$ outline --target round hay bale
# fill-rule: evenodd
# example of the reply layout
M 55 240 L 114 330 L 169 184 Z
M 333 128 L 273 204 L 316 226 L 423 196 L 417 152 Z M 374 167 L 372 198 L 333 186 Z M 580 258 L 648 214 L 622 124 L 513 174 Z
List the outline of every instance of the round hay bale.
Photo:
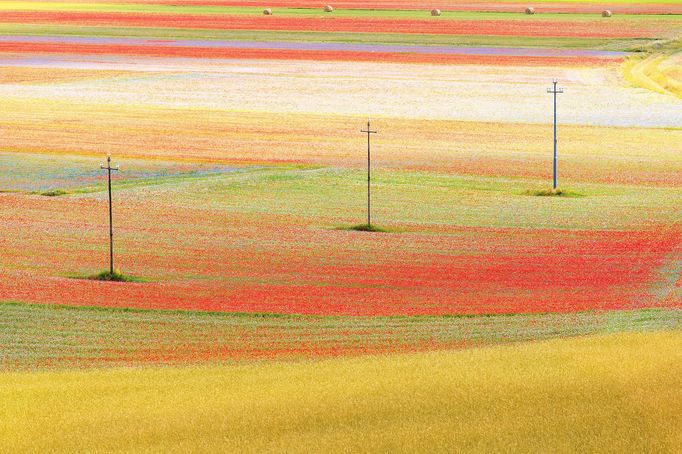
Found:
M 264 16 L 265 15 L 272 15 L 273 13 L 272 9 L 268 8 L 263 11 Z
M 439 16 L 441 15 L 441 11 L 438 9 L 432 9 L 431 12 L 431 16 Z
M 331 5 L 326 5 L 324 8 L 324 12 L 333 12 L 334 9 L 333 8 Z
M 533 7 L 529 7 L 525 9 L 525 14 L 527 14 L 531 15 L 535 14 L 535 9 Z
M 602 17 L 610 17 L 612 16 L 612 12 L 609 10 L 605 10 L 601 12 Z

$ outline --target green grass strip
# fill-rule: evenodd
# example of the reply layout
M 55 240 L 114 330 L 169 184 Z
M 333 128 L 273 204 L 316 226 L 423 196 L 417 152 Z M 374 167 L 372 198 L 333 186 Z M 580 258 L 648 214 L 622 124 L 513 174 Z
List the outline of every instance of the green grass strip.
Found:
M 0 24 L 0 35 L 13 36 L 62 36 L 167 39 L 285 42 L 310 42 L 333 43 L 417 45 L 472 47 L 480 46 L 493 47 L 559 48 L 582 49 L 613 50 L 623 51 L 646 45 L 654 41 L 650 39 L 616 39 L 495 36 L 428 35 L 389 33 L 306 32 L 300 31 L 219 30 L 131 27 L 108 27 L 18 24 Z
M 57 306 L 5 302 L 0 304 L 0 371 L 97 367 L 116 365 L 179 364 L 210 362 L 250 362 L 277 359 L 299 359 L 316 357 L 330 351 L 373 352 L 410 351 L 486 345 L 602 333 L 682 329 L 682 311 L 671 309 L 646 309 L 630 311 L 600 311 L 558 314 L 362 317 L 281 315 Z

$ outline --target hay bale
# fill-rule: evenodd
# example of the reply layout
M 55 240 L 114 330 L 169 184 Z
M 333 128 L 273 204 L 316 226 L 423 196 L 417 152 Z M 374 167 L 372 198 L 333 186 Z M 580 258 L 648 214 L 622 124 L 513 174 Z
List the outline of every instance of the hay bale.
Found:
M 531 15 L 535 14 L 535 9 L 532 7 L 528 7 L 527 9 L 526 7 L 525 14 L 527 14 Z
M 263 11 L 264 16 L 265 15 L 272 15 L 273 13 L 272 9 L 268 8 Z
M 612 12 L 609 10 L 605 10 L 601 13 L 602 17 L 610 17 L 612 16 Z
M 432 9 L 431 12 L 431 16 L 439 16 L 441 15 L 441 11 L 438 9 Z
M 333 12 L 334 9 L 333 8 L 331 5 L 326 5 L 324 8 L 324 12 Z

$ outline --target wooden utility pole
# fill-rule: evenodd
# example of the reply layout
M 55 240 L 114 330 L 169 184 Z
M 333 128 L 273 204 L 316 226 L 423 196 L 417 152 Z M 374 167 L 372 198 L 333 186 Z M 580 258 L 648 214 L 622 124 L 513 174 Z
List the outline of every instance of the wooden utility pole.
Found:
M 563 88 L 557 88 L 558 79 L 553 79 L 553 88 L 548 88 L 546 92 L 553 94 L 554 102 L 554 142 L 553 165 L 553 188 L 556 192 L 557 186 L 557 177 L 558 179 L 557 170 L 557 94 L 563 93 Z
M 112 171 L 118 171 L 120 166 L 111 167 L 111 154 L 108 154 L 107 158 L 107 162 L 106 166 L 103 164 L 100 165 L 100 168 L 108 171 L 108 185 L 109 207 L 109 222 L 110 264 L 110 274 L 114 274 L 113 244 L 113 219 L 112 198 L 111 179 L 111 175 Z
M 378 131 L 371 131 L 371 123 L 368 118 L 367 125 L 367 129 L 359 132 L 367 134 L 367 225 L 369 229 L 371 226 L 371 134 L 378 134 Z

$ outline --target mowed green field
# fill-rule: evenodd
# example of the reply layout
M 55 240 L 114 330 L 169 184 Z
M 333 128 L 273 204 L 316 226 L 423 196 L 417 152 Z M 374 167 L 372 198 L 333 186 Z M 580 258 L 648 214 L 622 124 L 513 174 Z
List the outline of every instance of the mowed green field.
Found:
M 573 180 L 562 198 L 534 197 L 534 191 L 547 187 L 546 180 L 528 177 L 471 175 L 389 169 L 378 162 L 373 174 L 374 214 L 377 223 L 400 232 L 431 232 L 460 227 L 523 228 L 577 230 L 621 230 L 653 225 L 674 224 L 682 198 L 679 188 L 664 185 L 591 183 Z M 216 164 L 187 164 L 134 159 L 123 161 L 122 173 L 114 178 L 115 203 L 127 214 L 128 207 L 160 201 L 175 210 L 196 207 L 231 214 L 258 214 L 275 216 L 291 216 L 301 220 L 300 229 L 331 229 L 361 222 L 366 211 L 366 171 L 310 164 L 297 166 L 287 165 L 252 166 Z M 26 194 L 49 210 L 50 205 L 80 200 L 100 199 L 105 196 L 106 181 L 102 181 L 96 157 L 69 158 L 38 155 L 0 155 L 0 161 L 15 170 L 5 194 Z M 121 225 L 131 228 L 138 222 L 150 223 L 142 218 L 129 220 L 126 214 L 119 217 Z M 579 159 L 568 156 L 562 164 L 568 168 L 573 160 L 580 166 Z M 201 226 L 171 225 L 167 228 L 193 229 Z M 57 191 L 61 199 L 39 198 Z M 125 245 L 127 233 L 122 231 L 120 241 Z M 605 168 L 603 178 L 607 178 L 612 169 Z M 668 170 L 661 166 L 660 174 L 664 177 Z
M 207 361 L 232 364 L 309 360 L 314 358 L 469 348 L 490 345 L 618 332 L 647 332 L 682 329 L 682 311 L 662 309 L 554 314 L 467 316 L 328 317 L 264 314 L 233 314 L 216 312 L 155 311 L 2 303 L 0 307 L 0 345 L 4 345 L 0 357 L 0 369 L 4 372 L 117 366 L 202 364 Z

